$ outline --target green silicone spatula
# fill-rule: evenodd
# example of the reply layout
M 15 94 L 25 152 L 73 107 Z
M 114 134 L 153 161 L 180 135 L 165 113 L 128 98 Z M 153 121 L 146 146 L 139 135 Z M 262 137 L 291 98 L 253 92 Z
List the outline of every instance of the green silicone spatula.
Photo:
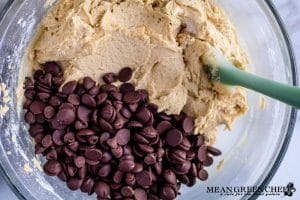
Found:
M 236 85 L 244 87 L 258 92 L 300 109 L 300 88 L 284 84 L 263 78 L 249 73 L 241 70 L 237 68 L 224 58 L 219 51 L 214 48 L 212 48 L 202 56 L 202 60 L 206 67 L 208 74 L 212 81 L 218 81 L 224 84 L 233 86 Z

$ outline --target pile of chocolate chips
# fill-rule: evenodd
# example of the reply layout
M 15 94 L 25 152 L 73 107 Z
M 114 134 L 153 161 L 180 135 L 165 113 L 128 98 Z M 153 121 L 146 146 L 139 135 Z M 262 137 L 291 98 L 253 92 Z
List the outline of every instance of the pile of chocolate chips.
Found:
M 28 77 L 24 83 L 26 100 L 24 107 L 27 111 L 25 115 L 25 120 L 30 126 L 29 133 L 36 141 L 35 153 L 44 155 L 48 161 L 44 164 L 44 172 L 51 176 L 58 176 L 72 190 L 79 190 L 90 195 L 96 192 L 98 199 L 134 199 L 141 200 L 150 199 L 157 200 L 161 199 L 168 200 L 175 199 L 182 184 L 192 187 L 196 182 L 197 178 L 203 181 L 208 178 L 208 174 L 204 167 L 212 164 L 213 160 L 212 156 L 217 156 L 221 154 L 219 150 L 213 147 L 205 145 L 203 136 L 192 134 L 194 123 L 192 118 L 183 113 L 179 115 L 169 115 L 157 112 L 157 106 L 149 102 L 147 90 L 135 90 L 135 86 L 128 82 L 131 78 L 133 71 L 129 68 L 124 68 L 118 74 L 108 73 L 103 78 L 106 84 L 98 85 L 90 77 L 85 77 L 82 82 L 72 81 L 64 84 L 60 90 L 63 80 L 61 69 L 57 63 L 49 62 L 44 65 L 44 70 L 34 72 L 34 81 Z M 112 84 L 118 80 L 123 82 L 119 88 Z

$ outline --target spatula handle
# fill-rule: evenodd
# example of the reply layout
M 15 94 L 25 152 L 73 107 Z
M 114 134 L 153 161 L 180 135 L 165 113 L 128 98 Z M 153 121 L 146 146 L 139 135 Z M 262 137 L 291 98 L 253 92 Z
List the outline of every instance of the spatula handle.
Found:
M 273 98 L 295 107 L 299 109 L 300 107 L 300 88 L 280 83 L 260 77 L 238 69 L 232 66 L 233 67 L 220 67 L 219 70 L 221 82 L 225 84 L 234 85 L 238 85 L 256 91 Z

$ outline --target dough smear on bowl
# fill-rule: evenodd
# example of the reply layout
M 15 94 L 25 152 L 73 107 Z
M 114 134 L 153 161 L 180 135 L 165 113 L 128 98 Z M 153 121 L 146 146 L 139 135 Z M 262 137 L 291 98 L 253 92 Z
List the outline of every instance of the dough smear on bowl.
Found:
M 179 114 L 182 110 L 195 118 L 196 133 L 204 134 L 208 143 L 214 143 L 216 134 L 216 127 L 220 124 L 224 124 L 230 129 L 232 123 L 239 116 L 245 113 L 247 108 L 245 96 L 241 88 L 237 88 L 230 94 L 224 93 L 222 89 L 212 84 L 208 79 L 204 71 L 201 56 L 211 45 L 221 51 L 227 59 L 238 67 L 243 68 L 247 65 L 248 61 L 247 57 L 239 47 L 235 30 L 221 9 L 210 0 L 200 0 L 196 1 L 184 0 L 113 0 L 109 1 L 103 0 L 60 0 L 58 3 L 42 21 L 37 35 L 30 49 L 30 66 L 36 69 L 38 65 L 50 61 L 57 61 L 63 66 L 65 81 L 78 80 L 87 75 L 100 82 L 102 75 L 108 72 L 117 72 L 128 65 L 134 70 L 133 81 L 136 87 L 148 90 L 150 94 L 150 100 L 159 106 L 159 111 L 164 111 L 169 114 Z

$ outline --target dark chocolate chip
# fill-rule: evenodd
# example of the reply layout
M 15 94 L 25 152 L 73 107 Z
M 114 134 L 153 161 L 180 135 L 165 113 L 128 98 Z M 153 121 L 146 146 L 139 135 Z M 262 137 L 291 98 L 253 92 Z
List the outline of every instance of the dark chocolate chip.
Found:
M 180 131 L 176 129 L 171 129 L 173 130 L 168 131 L 166 135 L 166 141 L 170 146 L 175 147 L 179 145 L 182 141 L 183 140 L 183 136 L 181 132 Z
M 140 94 L 137 92 L 128 92 L 130 93 L 125 93 L 123 99 L 126 103 L 130 104 L 134 104 L 139 102 L 141 97 L 140 98 Z
M 83 81 L 83 85 L 86 90 L 90 90 L 92 88 L 96 85 L 96 83 L 92 78 L 88 77 L 84 77 Z
M 125 68 L 124 68 L 119 72 L 118 77 L 121 82 L 126 82 L 130 80 L 132 76 L 132 72 L 133 73 L 131 68 L 127 67 Z
M 43 102 L 39 101 L 33 101 L 30 105 L 30 106 L 29 108 L 32 113 L 36 115 L 36 114 L 40 114 L 43 113 L 44 107 L 45 109 L 45 104 Z
M 45 172 L 50 176 L 55 176 L 59 174 L 62 170 L 62 166 L 61 165 L 58 161 L 54 160 L 49 160 L 44 166 L 44 168 L 43 166 Z
M 152 184 L 152 180 L 151 176 L 149 172 L 144 170 L 144 171 L 141 172 L 136 174 L 136 180 L 138 185 L 144 188 L 146 188 Z
M 207 146 L 207 149 L 208 153 L 212 154 L 214 156 L 218 156 L 222 154 L 222 152 L 218 149 L 214 147 L 210 146 Z
M 81 105 L 80 104 L 80 97 L 76 94 L 70 94 L 68 97 L 68 102 L 74 105 L 75 106 Z
M 134 189 L 133 191 L 132 187 L 128 186 L 125 186 L 121 188 L 121 194 L 125 197 L 130 197 L 134 196 Z
M 80 190 L 81 188 L 81 191 L 85 193 L 89 193 L 89 194 L 93 192 L 94 185 L 95 183 L 93 179 L 89 177 L 85 177 L 85 178 L 82 184 Z
M 133 92 L 135 91 L 135 87 L 130 83 L 123 83 L 120 87 L 120 92 L 124 94 L 126 93 Z
M 115 137 L 118 144 L 124 146 L 122 145 L 126 145 L 129 142 L 130 138 L 130 131 L 127 129 L 121 129 L 117 131 Z
M 83 180 L 81 179 L 76 178 L 72 177 L 67 183 L 67 185 L 69 189 L 74 191 L 75 190 L 79 189 L 81 187 Z
M 30 124 L 34 124 L 35 122 L 35 117 L 33 113 L 31 112 L 27 112 L 24 117 L 24 118 L 26 122 L 26 123 Z
M 129 172 L 134 169 L 135 165 L 134 161 L 130 160 L 122 160 L 119 164 L 118 169 L 123 172 Z
M 53 75 L 54 76 L 58 76 L 60 72 L 60 68 L 58 64 L 55 62 L 46 62 L 44 65 L 44 69 L 46 73 L 49 73 Z
M 92 96 L 88 94 L 84 94 L 81 98 L 81 102 L 86 106 L 91 108 L 95 108 L 96 106 L 96 102 L 93 97 L 94 96 Z
M 74 93 L 76 89 L 77 85 L 77 81 L 70 81 L 63 85 L 62 90 L 63 93 L 69 95 Z
M 86 158 L 93 161 L 97 161 L 101 160 L 102 156 L 102 154 L 101 150 L 97 149 L 87 149 L 84 154 Z
M 100 168 L 98 172 L 98 175 L 103 178 L 108 176 L 111 172 L 112 168 L 110 164 L 106 164 Z
M 203 145 L 198 149 L 198 154 L 197 154 L 199 161 L 203 162 L 204 161 L 207 159 L 207 146 Z
M 97 195 L 101 198 L 108 198 L 110 193 L 110 189 L 109 185 L 104 182 L 100 181 L 101 182 L 96 182 L 94 186 L 94 190 Z
M 51 106 L 46 106 L 48 107 L 45 107 L 43 112 L 46 119 L 52 119 L 54 117 L 55 113 L 55 109 Z
M 104 75 L 102 79 L 103 79 L 103 80 L 106 84 L 110 84 L 113 83 L 117 81 L 117 75 L 114 73 L 108 73 Z
M 208 176 L 208 174 L 206 170 L 202 169 L 198 172 L 198 178 L 203 181 L 207 180 Z
M 63 125 L 68 125 L 72 124 L 75 120 L 75 114 L 74 110 L 70 109 L 61 109 L 61 111 L 60 109 L 56 115 L 56 118 L 59 123 Z
M 79 156 L 74 159 L 74 163 L 76 167 L 81 168 L 84 166 L 85 166 L 85 158 L 83 156 Z
M 158 133 L 161 134 L 162 134 L 171 129 L 172 128 L 172 124 L 168 121 L 162 121 L 157 125 L 157 129 L 156 127 Z

